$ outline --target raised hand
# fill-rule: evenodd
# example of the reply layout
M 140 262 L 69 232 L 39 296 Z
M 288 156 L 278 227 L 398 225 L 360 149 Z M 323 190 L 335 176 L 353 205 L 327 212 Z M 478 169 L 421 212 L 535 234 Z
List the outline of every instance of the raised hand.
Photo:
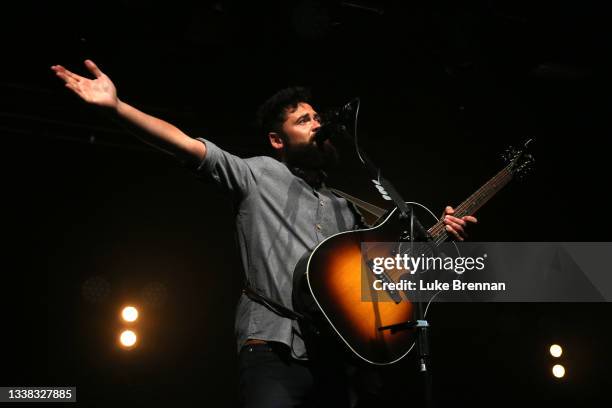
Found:
M 109 77 L 102 72 L 92 60 L 86 60 L 85 65 L 88 69 L 95 77 L 95 79 L 91 79 L 77 75 L 60 65 L 55 65 L 50 68 L 64 81 L 66 87 L 70 89 L 85 101 L 98 106 L 116 109 L 119 102 L 115 86 Z

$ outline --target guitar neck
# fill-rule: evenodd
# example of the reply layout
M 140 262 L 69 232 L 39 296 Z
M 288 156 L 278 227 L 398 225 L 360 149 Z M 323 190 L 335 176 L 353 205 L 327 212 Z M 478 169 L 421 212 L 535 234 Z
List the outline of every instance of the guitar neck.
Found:
M 508 165 L 493 177 L 456 208 L 454 216 L 460 218 L 464 216 L 472 215 L 486 203 L 512 179 L 512 173 L 510 170 L 510 165 Z M 437 244 L 441 243 L 447 240 L 449 237 L 443 221 L 439 221 L 427 231 Z

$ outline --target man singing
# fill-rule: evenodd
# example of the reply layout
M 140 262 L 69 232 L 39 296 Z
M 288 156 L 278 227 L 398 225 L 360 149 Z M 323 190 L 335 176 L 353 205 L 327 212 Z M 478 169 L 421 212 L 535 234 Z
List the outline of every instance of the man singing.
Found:
M 255 157 L 243 159 L 228 153 L 206 138 L 192 138 L 171 124 L 142 112 L 119 99 L 114 83 L 91 60 L 84 62 L 94 79 L 84 78 L 56 64 L 51 68 L 67 87 L 86 102 L 109 110 L 142 140 L 174 156 L 202 177 L 216 184 L 227 193 L 235 207 L 237 238 L 245 279 L 249 286 L 266 297 L 288 308 L 292 305 L 293 272 L 298 261 L 326 238 L 336 233 L 361 227 L 361 217 L 347 201 L 331 192 L 325 185 L 326 172 L 337 160 L 338 156 L 331 141 L 318 142 L 315 136 L 321 128 L 320 119 L 305 90 L 299 87 L 280 90 L 259 108 L 259 118 L 262 129 L 275 153 L 275 157 Z M 294 320 L 280 315 L 264 304 L 242 294 L 237 307 L 235 326 L 239 356 L 240 391 L 244 407 L 290 407 L 312 405 L 349 406 L 348 391 L 343 387 L 332 387 L 319 379 L 308 360 L 305 346 Z M 464 226 L 477 220 L 470 216 L 455 218 L 451 207 L 447 207 L 444 216 L 447 231 L 460 240 L 465 238 Z

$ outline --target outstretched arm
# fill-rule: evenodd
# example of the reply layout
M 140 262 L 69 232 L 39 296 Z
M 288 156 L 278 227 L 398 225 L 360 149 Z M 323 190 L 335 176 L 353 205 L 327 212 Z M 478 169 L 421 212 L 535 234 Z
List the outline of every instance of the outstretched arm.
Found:
M 87 103 L 108 109 L 141 140 L 182 160 L 194 160 L 199 161 L 203 160 L 206 154 L 206 145 L 190 137 L 170 123 L 147 114 L 118 99 L 116 88 L 110 78 L 99 69 L 93 61 L 86 60 L 85 65 L 95 78 L 91 79 L 77 75 L 60 65 L 55 65 L 50 68 L 62 79 L 67 87 Z

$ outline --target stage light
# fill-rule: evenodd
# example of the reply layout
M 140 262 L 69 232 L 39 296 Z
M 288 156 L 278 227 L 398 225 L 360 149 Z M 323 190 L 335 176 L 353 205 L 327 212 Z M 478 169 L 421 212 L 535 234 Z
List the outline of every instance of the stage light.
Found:
M 557 378 L 561 378 L 564 377 L 565 373 L 565 369 L 563 365 L 558 364 L 554 366 L 553 365 L 552 371 L 553 375 Z
M 561 356 L 563 351 L 561 347 L 562 346 L 556 345 L 558 344 L 554 344 L 550 346 L 550 354 L 554 357 L 559 357 Z
M 136 321 L 139 315 L 138 311 L 135 307 L 131 306 L 128 306 L 123 308 L 121 315 L 123 319 L 127 322 L 132 322 Z
M 121 333 L 119 340 L 121 345 L 126 348 L 130 348 L 134 347 L 137 341 L 137 337 L 135 333 L 130 330 L 126 330 Z

